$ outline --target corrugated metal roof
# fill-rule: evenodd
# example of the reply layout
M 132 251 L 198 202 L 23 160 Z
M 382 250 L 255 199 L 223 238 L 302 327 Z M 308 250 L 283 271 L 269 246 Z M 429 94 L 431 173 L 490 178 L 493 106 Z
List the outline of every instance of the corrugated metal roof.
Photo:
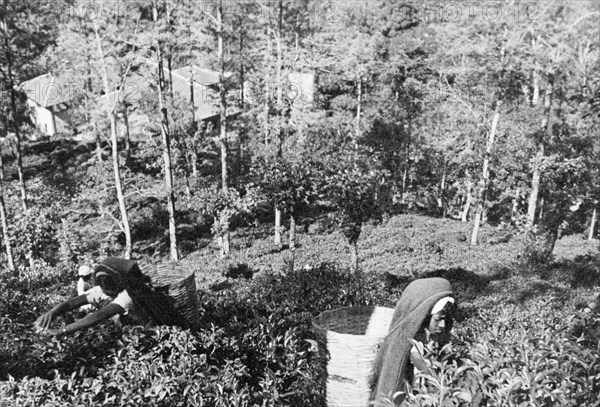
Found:
M 197 120 L 205 120 L 219 115 L 219 107 L 218 92 L 209 85 L 218 84 L 219 80 L 218 72 L 193 66 L 194 76 L 193 93 L 194 91 L 195 115 Z M 49 73 L 24 82 L 21 86 L 29 98 L 42 107 L 46 108 L 70 102 L 72 97 L 71 90 L 57 77 Z M 98 98 L 98 103 L 105 109 L 112 108 L 117 98 L 130 104 L 138 104 L 144 92 L 148 89 L 150 84 L 147 78 L 136 72 L 132 72 L 125 80 L 120 91 L 113 91 Z M 190 66 L 177 69 L 172 71 L 173 88 L 174 92 L 190 99 Z M 145 63 L 156 68 L 156 64 L 148 60 Z M 228 116 L 237 113 L 228 108 Z M 165 67 L 165 77 L 168 77 L 168 71 Z M 226 76 L 229 78 L 233 75 L 229 72 Z
M 193 86 L 195 110 L 195 116 L 196 120 L 205 120 L 219 115 L 219 104 L 218 93 L 207 85 L 216 78 L 216 83 L 218 83 L 218 73 L 213 71 L 200 68 L 194 66 L 194 81 Z M 144 91 L 148 89 L 150 84 L 147 78 L 138 73 L 132 73 L 125 81 L 122 90 L 120 94 L 116 91 L 110 93 L 99 98 L 99 102 L 107 109 L 112 106 L 117 96 L 122 100 L 126 100 L 130 104 L 138 104 Z M 190 99 L 190 66 L 171 71 L 172 80 L 174 93 Z M 147 67 L 156 69 L 156 65 L 153 61 L 147 60 L 146 63 Z M 169 79 L 168 69 L 165 66 L 165 79 Z M 237 114 L 229 109 L 228 116 Z M 199 83 L 197 78 L 203 81 Z
M 69 103 L 72 97 L 72 89 L 58 78 L 50 73 L 48 73 L 29 80 L 21 84 L 23 91 L 27 94 L 28 98 L 32 100 L 37 104 L 45 108 L 48 108 L 63 103 Z

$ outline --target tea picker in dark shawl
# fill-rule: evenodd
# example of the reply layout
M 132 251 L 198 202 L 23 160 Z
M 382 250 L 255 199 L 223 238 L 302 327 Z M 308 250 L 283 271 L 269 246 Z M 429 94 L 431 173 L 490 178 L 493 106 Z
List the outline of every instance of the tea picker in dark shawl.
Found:
M 413 345 L 412 340 L 427 342 L 432 341 L 442 345 L 449 341 L 449 336 L 452 325 L 452 316 L 455 305 L 454 293 L 449 282 L 442 278 L 428 278 L 415 280 L 407 286 L 396 306 L 389 331 L 380 348 L 373 366 L 371 381 L 371 399 L 384 405 L 386 400 L 392 400 L 395 405 L 399 405 L 403 398 L 397 393 L 406 391 L 405 382 L 412 383 L 415 368 L 422 371 L 427 372 L 428 368 Z
M 146 324 L 175 325 L 185 326 L 184 319 L 170 302 L 168 297 L 152 289 L 149 284 L 151 280 L 142 273 L 136 261 L 112 257 L 108 257 L 95 268 L 94 277 L 96 286 L 84 294 L 70 299 L 58 305 L 38 318 L 35 324 L 39 330 L 55 335 L 60 335 L 74 331 L 88 328 L 110 318 L 118 316 L 125 322 L 145 325 Z M 61 329 L 49 329 L 50 324 L 55 317 L 86 304 L 94 304 L 99 310 Z

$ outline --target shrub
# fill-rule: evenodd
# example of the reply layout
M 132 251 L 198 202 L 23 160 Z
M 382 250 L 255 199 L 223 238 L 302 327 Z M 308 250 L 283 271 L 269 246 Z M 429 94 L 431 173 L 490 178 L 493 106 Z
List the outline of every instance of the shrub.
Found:
M 585 341 L 586 334 L 574 335 L 573 327 L 580 323 L 581 316 L 568 314 L 561 305 L 539 300 L 528 305 L 532 308 L 526 310 L 511 306 L 497 306 L 457 328 L 457 346 L 447 345 L 439 359 L 427 358 L 433 372 L 433 376 L 422 375 L 422 380 L 407 398 L 416 406 L 458 406 L 469 405 L 492 406 L 597 406 L 597 395 L 600 390 L 600 364 L 598 342 Z M 425 348 L 424 352 L 431 356 L 431 351 Z M 589 320 L 582 325 L 590 326 Z
M 31 326 L 38 314 L 68 295 L 73 288 L 66 283 L 69 274 L 59 270 L 39 269 L 22 281 L 7 275 L 0 275 L 2 322 L 0 329 L 0 399 L 9 405 L 32 406 L 100 405 L 113 406 L 325 406 L 326 351 L 312 330 L 311 317 L 324 310 L 345 306 L 377 304 L 392 307 L 411 278 L 349 272 L 329 262 L 283 275 L 258 273 L 251 279 L 235 279 L 228 288 L 217 292 L 199 291 L 202 308 L 200 329 L 195 332 L 172 327 L 126 327 L 122 329 L 106 324 L 58 340 L 33 334 Z M 538 405 L 543 406 L 593 406 L 600 387 L 600 355 L 597 336 L 600 320 L 597 314 L 573 311 L 574 297 L 566 284 L 507 276 L 502 281 L 488 280 L 474 281 L 472 290 L 460 306 L 462 310 L 452 345 L 444 349 L 440 359 L 429 360 L 435 375 L 423 379 L 407 397 L 414 406 L 464 406 L 478 400 L 480 406 Z M 431 273 L 449 278 L 464 296 L 473 274 L 462 268 Z M 520 299 L 509 303 L 516 291 Z M 543 284 L 544 291 L 538 290 L 536 284 Z

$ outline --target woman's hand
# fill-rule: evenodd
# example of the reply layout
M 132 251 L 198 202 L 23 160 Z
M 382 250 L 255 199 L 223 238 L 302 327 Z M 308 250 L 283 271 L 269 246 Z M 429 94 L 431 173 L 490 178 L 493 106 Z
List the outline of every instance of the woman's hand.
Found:
M 58 329 L 51 328 L 44 331 L 42 332 L 45 334 L 58 337 L 64 334 L 65 334 L 65 332 L 64 328 Z
M 48 311 L 40 316 L 35 322 L 34 325 L 37 331 L 42 331 L 47 330 L 50 326 L 50 325 L 54 318 L 54 314 L 53 311 Z

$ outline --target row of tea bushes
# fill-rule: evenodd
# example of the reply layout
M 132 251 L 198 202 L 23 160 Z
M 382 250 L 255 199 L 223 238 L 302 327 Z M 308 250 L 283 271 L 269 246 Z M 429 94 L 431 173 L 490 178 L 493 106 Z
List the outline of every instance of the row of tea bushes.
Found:
M 56 339 L 34 334 L 31 326 L 38 312 L 58 300 L 56 293 L 63 283 L 58 274 L 55 284 L 38 290 L 35 296 L 18 289 L 18 280 L 1 275 L 0 288 L 11 287 L 9 295 L 1 299 L 0 400 L 9 406 L 77 406 L 82 405 L 133 406 L 324 406 L 325 353 L 311 329 L 311 316 L 325 309 L 343 306 L 375 304 L 393 306 L 408 279 L 391 280 L 372 274 L 349 273 L 334 266 L 324 265 L 287 274 L 257 275 L 253 279 L 232 281 L 231 287 L 218 292 L 200 291 L 201 330 L 194 332 L 173 328 L 126 327 L 122 330 L 108 324 L 64 338 Z M 455 330 L 453 349 L 439 362 L 431 362 L 436 373 L 406 399 L 410 404 L 419 406 L 597 406 L 600 389 L 600 355 L 593 325 L 600 322 L 594 315 L 575 311 L 576 291 L 562 286 L 561 296 L 537 295 L 520 302 L 509 296 L 515 290 L 498 291 L 497 287 L 526 286 L 528 279 L 508 277 L 470 294 L 471 303 L 465 303 Z M 468 278 L 472 274 L 454 272 L 446 275 L 451 279 Z M 456 287 L 466 287 L 466 281 L 453 281 Z
M 596 331 L 600 324 L 600 316 L 583 312 L 573 314 L 563 308 L 562 304 L 546 300 L 537 300 L 527 302 L 527 308 L 514 305 L 498 306 L 492 309 L 482 310 L 479 316 L 464 321 L 462 325 L 456 327 L 457 337 L 455 344 L 444 349 L 441 359 L 429 358 L 434 376 L 423 378 L 413 394 L 409 395 L 410 404 L 416 406 L 486 406 L 595 407 L 600 406 L 600 337 Z

